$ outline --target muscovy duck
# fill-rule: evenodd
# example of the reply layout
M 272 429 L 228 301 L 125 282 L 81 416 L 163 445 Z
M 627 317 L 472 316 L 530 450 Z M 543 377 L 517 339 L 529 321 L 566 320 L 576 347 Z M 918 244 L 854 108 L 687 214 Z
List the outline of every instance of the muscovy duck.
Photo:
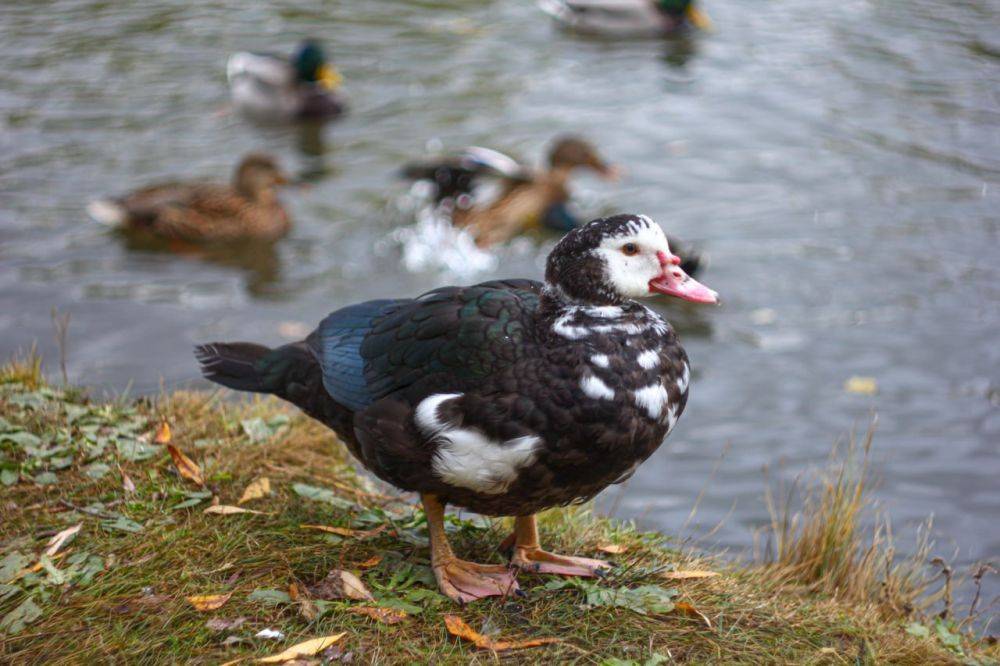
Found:
M 498 280 L 467 287 L 443 287 L 412 299 L 376 300 L 349 306 L 330 314 L 306 340 L 273 349 L 250 343 L 211 343 L 196 348 L 204 376 L 231 389 L 276 394 L 332 428 L 367 469 L 393 486 L 420 494 L 429 526 L 432 566 L 442 592 L 460 603 L 517 590 L 511 569 L 459 560 L 450 549 L 443 523 L 445 505 L 452 504 L 486 515 L 514 517 L 512 566 L 534 572 L 593 577 L 610 565 L 603 561 L 555 554 L 541 549 L 534 514 L 546 508 L 587 500 L 609 485 L 624 481 L 655 451 L 677 422 L 687 402 L 690 374 L 687 357 L 669 323 L 634 299 L 661 293 L 700 303 L 717 303 L 717 294 L 682 272 L 659 225 L 642 215 L 619 215 L 596 220 L 567 234 L 548 256 L 544 283 L 527 280 Z
M 529 229 L 543 225 L 559 231 L 566 231 L 576 226 L 576 221 L 566 208 L 570 195 L 567 181 L 575 168 L 588 168 L 607 179 L 617 179 L 619 171 L 601 158 L 592 144 L 576 136 L 566 136 L 555 139 L 548 153 L 548 167 L 542 170 L 534 170 L 494 150 L 477 147 L 470 148 L 456 155 L 437 160 L 406 165 L 401 175 L 414 179 L 429 180 L 435 184 L 436 203 L 450 203 L 452 223 L 457 227 L 467 228 L 480 246 L 486 247 L 505 242 Z M 501 179 L 502 187 L 498 198 L 488 203 L 476 203 L 470 196 L 478 183 L 487 176 Z
M 711 22 L 707 15 L 701 11 L 694 0 L 538 0 L 539 7 L 562 26 L 582 33 L 620 37 L 655 37 L 664 36 L 689 26 L 706 30 L 711 28 Z
M 93 201 L 87 206 L 88 213 L 97 221 L 129 231 L 144 233 L 165 238 L 197 242 L 229 242 L 241 240 L 273 241 L 285 235 L 290 228 L 290 220 L 277 195 L 277 187 L 291 182 L 272 157 L 262 154 L 250 154 L 243 158 L 236 169 L 231 185 L 186 181 L 165 182 L 139 189 L 123 196 Z
M 342 81 L 340 74 L 328 62 L 321 46 L 315 40 L 305 40 L 289 58 L 273 54 L 237 52 L 228 59 L 226 72 L 232 101 L 237 110 L 254 119 L 265 122 L 318 121 L 330 120 L 344 113 L 346 106 L 342 97 L 337 91 Z

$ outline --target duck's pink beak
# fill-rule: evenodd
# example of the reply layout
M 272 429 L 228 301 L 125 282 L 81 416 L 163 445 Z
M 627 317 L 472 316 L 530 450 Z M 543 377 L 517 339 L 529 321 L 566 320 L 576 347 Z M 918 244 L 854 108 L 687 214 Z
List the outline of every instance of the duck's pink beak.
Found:
M 659 251 L 657 255 L 662 269 L 661 275 L 649 282 L 650 293 L 660 293 L 680 298 L 689 301 L 698 303 L 717 304 L 719 300 L 717 293 L 687 275 L 680 267 L 681 259 L 672 253 Z

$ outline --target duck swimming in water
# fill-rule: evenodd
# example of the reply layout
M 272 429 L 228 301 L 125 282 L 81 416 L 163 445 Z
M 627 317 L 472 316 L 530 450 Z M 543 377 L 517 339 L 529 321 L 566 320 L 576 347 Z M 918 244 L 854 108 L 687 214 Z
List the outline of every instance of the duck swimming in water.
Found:
M 244 342 L 205 344 L 195 352 L 206 378 L 233 389 L 278 395 L 333 429 L 362 464 L 379 478 L 401 489 L 419 493 L 429 522 L 431 564 L 441 592 L 460 603 L 517 591 L 518 585 L 509 567 L 462 561 L 452 552 L 443 524 L 447 503 L 487 515 L 514 517 L 512 566 L 532 572 L 580 576 L 596 576 L 610 565 L 600 560 L 551 553 L 541 548 L 534 515 L 544 509 L 589 499 L 611 484 L 623 482 L 657 449 L 676 424 L 687 402 L 691 374 L 687 356 L 669 323 L 635 299 L 662 294 L 697 303 L 717 303 L 717 294 L 682 272 L 661 228 L 646 216 L 620 215 L 596 220 L 565 235 L 548 256 L 544 283 L 527 280 L 492 281 L 466 287 L 444 287 L 415 298 L 391 298 L 352 305 L 329 314 L 305 340 L 273 349 Z
M 590 169 L 606 179 L 615 180 L 619 175 L 618 169 L 604 161 L 592 144 L 575 135 L 555 139 L 549 151 L 546 168 L 537 170 L 525 166 L 499 152 L 479 147 L 470 148 L 456 155 L 437 160 L 407 165 L 401 173 L 406 177 L 434 182 L 436 203 L 446 202 L 450 207 L 452 225 L 468 230 L 482 248 L 505 242 L 530 229 L 544 226 L 560 231 L 567 231 L 578 225 L 567 207 L 570 197 L 568 182 L 573 171 L 579 168 Z M 492 202 L 479 203 L 471 196 L 476 185 L 488 176 L 501 180 L 501 192 Z
M 289 217 L 277 196 L 277 188 L 290 181 L 272 157 L 262 154 L 250 154 L 242 159 L 235 171 L 231 185 L 207 183 L 196 181 L 175 181 L 156 184 L 136 190 L 123 196 L 95 201 L 88 206 L 88 213 L 96 220 L 108 225 L 163 238 L 199 242 L 229 242 L 241 240 L 270 241 L 279 239 L 289 231 L 291 225 Z
M 606 162 L 590 142 L 575 136 L 564 136 L 554 141 L 548 155 L 548 169 L 535 170 L 495 150 L 479 147 L 470 147 L 456 154 L 432 161 L 412 163 L 404 167 L 401 173 L 406 178 L 430 182 L 434 188 L 433 197 L 435 204 L 446 208 L 454 226 L 467 229 L 480 247 L 488 247 L 505 242 L 524 232 L 542 227 L 562 234 L 583 225 L 569 206 L 571 194 L 567 185 L 571 174 L 577 168 L 591 169 L 607 180 L 618 180 L 621 172 L 619 168 Z M 668 238 L 670 243 L 682 260 L 682 268 L 690 275 L 695 275 L 703 261 L 701 255 L 674 238 Z M 501 193 L 491 202 L 482 204 L 475 202 L 474 191 L 487 178 L 501 181 Z
M 562 26 L 580 33 L 618 37 L 656 37 L 665 36 L 689 26 L 701 29 L 711 29 L 711 22 L 707 15 L 698 8 L 695 0 L 539 0 L 539 7 Z
M 227 75 L 232 101 L 238 111 L 258 121 L 268 122 L 321 121 L 330 120 L 344 113 L 346 107 L 341 95 L 336 91 L 342 80 L 340 75 L 327 60 L 322 48 L 315 40 L 305 40 L 290 58 L 269 54 L 242 52 L 233 54 L 227 62 Z

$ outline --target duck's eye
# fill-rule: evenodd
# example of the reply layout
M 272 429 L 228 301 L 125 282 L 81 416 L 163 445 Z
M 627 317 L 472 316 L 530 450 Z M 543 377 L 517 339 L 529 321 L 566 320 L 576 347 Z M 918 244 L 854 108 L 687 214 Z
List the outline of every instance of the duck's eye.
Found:
M 639 253 L 639 247 L 634 243 L 628 243 L 622 246 L 621 250 L 625 255 L 629 256 L 633 256 Z

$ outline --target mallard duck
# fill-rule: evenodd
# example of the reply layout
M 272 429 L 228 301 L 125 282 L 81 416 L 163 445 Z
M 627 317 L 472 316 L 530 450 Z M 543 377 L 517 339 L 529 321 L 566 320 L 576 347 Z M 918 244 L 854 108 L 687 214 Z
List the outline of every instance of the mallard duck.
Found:
M 619 169 L 606 163 L 589 142 L 577 137 L 568 136 L 555 140 L 549 153 L 547 170 L 538 172 L 495 150 L 479 147 L 470 147 L 454 155 L 427 162 L 411 163 L 402 169 L 401 174 L 410 179 L 427 181 L 433 184 L 435 204 L 447 208 L 454 226 L 467 228 L 481 248 L 504 242 L 529 229 L 540 226 L 563 234 L 583 224 L 568 206 L 570 194 L 567 185 L 571 171 L 578 167 L 590 168 L 606 179 L 614 180 L 619 177 Z M 502 183 L 501 194 L 491 204 L 477 205 L 472 195 L 477 185 L 485 178 L 499 179 Z M 699 254 L 676 239 L 668 238 L 672 247 L 679 248 L 678 255 L 682 257 L 682 268 L 690 275 L 695 275 L 703 261 Z
M 107 225 L 167 238 L 199 242 L 250 240 L 272 241 L 284 236 L 290 228 L 289 217 L 278 198 L 276 188 L 290 181 L 271 156 L 260 154 L 250 154 L 242 159 L 237 168 L 231 185 L 196 182 L 166 182 L 139 189 L 123 196 L 95 201 L 88 206 L 88 212 L 94 219 Z
M 606 163 L 590 143 L 578 137 L 566 136 L 556 140 L 549 151 L 547 169 L 533 170 L 496 151 L 478 147 L 470 148 L 455 156 L 429 162 L 407 165 L 403 171 L 404 176 L 430 180 L 435 183 L 437 203 L 445 202 L 451 204 L 451 219 L 454 226 L 467 228 L 482 248 L 502 243 L 531 228 L 546 225 L 563 232 L 575 226 L 566 208 L 570 195 L 568 184 L 571 173 L 578 168 L 590 169 L 607 179 L 618 179 L 619 170 Z M 501 191 L 495 200 L 486 204 L 477 204 L 470 195 L 477 182 L 484 176 L 494 176 L 502 181 Z
M 305 40 L 290 58 L 269 54 L 242 52 L 233 54 L 227 62 L 227 77 L 234 106 L 241 112 L 257 120 L 276 122 L 329 120 L 344 113 L 345 105 L 340 94 L 336 91 L 342 80 L 338 72 L 327 61 L 321 46 L 313 40 Z
M 463 561 L 451 551 L 443 522 L 447 503 L 489 516 L 514 516 L 512 566 L 532 572 L 594 577 L 610 566 L 601 560 L 552 553 L 541 549 L 534 515 L 544 509 L 590 499 L 606 487 L 627 479 L 661 444 L 685 409 L 691 375 L 687 357 L 669 323 L 634 299 L 663 294 L 698 303 L 717 303 L 716 293 L 683 273 L 660 227 L 644 215 L 618 215 L 597 220 L 568 233 L 548 255 L 544 284 L 528 280 L 491 281 L 468 287 L 444 287 L 415 298 L 376 300 L 349 306 L 328 315 L 306 340 L 273 349 L 250 343 L 210 343 L 196 349 L 204 377 L 233 389 L 278 395 L 333 429 L 363 465 L 381 479 L 401 489 L 419 493 L 429 522 L 431 564 L 441 592 L 460 603 L 517 591 L 517 583 L 509 567 Z
M 584 33 L 614 36 L 663 36 L 689 25 L 701 29 L 710 29 L 711 22 L 706 14 L 699 9 L 694 0 L 539 0 L 539 6 L 559 23 L 568 28 Z

